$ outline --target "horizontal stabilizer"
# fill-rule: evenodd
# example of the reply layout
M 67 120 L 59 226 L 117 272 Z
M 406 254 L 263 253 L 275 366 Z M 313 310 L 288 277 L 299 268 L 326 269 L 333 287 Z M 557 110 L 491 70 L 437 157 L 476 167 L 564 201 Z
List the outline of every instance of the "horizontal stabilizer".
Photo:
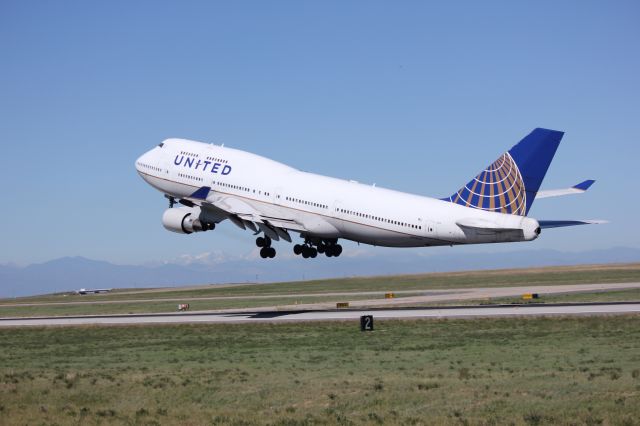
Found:
M 539 224 L 542 229 L 551 228 L 564 227 L 581 225 L 594 224 L 603 224 L 608 223 L 608 221 L 602 220 L 538 220 Z
M 582 182 L 569 188 L 548 190 L 539 191 L 536 196 L 538 198 L 545 198 L 561 196 L 568 195 L 579 194 L 583 193 L 588 190 L 595 181 L 596 180 L 586 180 Z

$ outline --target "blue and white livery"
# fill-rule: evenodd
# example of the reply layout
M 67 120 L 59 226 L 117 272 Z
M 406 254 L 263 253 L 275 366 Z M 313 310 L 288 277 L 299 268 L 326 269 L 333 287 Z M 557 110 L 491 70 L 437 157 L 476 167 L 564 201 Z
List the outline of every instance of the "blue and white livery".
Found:
M 595 182 L 590 179 L 568 189 L 540 191 L 541 184 L 563 136 L 563 132 L 537 128 L 451 196 L 440 199 L 400 192 L 305 172 L 254 154 L 226 147 L 181 139 L 168 139 L 143 155 L 135 163 L 140 176 L 169 199 L 169 208 L 163 213 L 162 222 L 167 230 L 185 234 L 213 230 L 217 224 L 226 220 L 241 228 L 253 231 L 262 258 L 273 258 L 276 253 L 273 241 L 293 241 L 292 234 L 299 234 L 303 241 L 293 246 L 294 254 L 313 259 L 318 253 L 337 258 L 343 250 L 338 240 L 345 239 L 367 244 L 392 247 L 414 247 L 528 241 L 536 239 L 543 228 L 599 223 L 604 221 L 580 220 L 538 220 L 527 217 L 535 198 L 551 197 L 585 192 Z

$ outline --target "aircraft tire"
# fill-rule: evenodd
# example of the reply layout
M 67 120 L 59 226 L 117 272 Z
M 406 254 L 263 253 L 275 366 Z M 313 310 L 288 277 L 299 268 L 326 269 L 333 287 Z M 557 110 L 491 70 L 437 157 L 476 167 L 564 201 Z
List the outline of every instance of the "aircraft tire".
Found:
M 342 253 L 342 246 L 338 244 L 337 243 L 334 247 L 334 256 L 337 257 Z
M 260 251 L 260 255 L 263 259 L 269 257 L 270 252 L 269 248 L 266 247 L 262 247 Z
M 316 258 L 318 254 L 318 252 L 315 248 L 311 248 L 310 251 L 310 257 L 312 258 Z
M 259 247 L 266 247 L 266 242 L 264 237 L 259 237 L 257 238 L 256 239 L 256 245 Z
M 295 244 L 293 248 L 293 251 L 295 255 L 300 255 L 302 253 L 303 249 L 303 247 L 299 244 Z

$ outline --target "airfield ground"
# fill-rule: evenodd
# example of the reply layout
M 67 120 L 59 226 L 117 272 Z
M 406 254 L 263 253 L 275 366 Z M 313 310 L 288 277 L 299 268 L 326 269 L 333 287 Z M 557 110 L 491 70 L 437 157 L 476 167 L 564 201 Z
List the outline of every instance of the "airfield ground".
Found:
M 532 302 L 545 303 L 558 302 L 617 301 L 640 300 L 640 264 L 617 264 L 510 270 L 482 271 L 381 277 L 350 278 L 284 283 L 235 285 L 226 286 L 208 285 L 185 288 L 117 290 L 111 293 L 92 295 L 61 294 L 13 299 L 0 299 L 0 317 L 144 313 L 175 312 L 178 303 L 190 303 L 190 311 L 205 311 L 231 309 L 323 309 L 333 306 L 338 302 L 350 302 L 353 306 L 366 307 L 397 305 L 425 306 L 458 304 L 521 303 L 521 293 L 547 288 L 549 292 L 541 291 L 543 298 Z M 560 286 L 575 285 L 592 285 L 565 291 Z M 385 292 L 393 292 L 396 300 L 385 300 Z M 596 283 L 609 284 L 599 288 Z M 557 290 L 561 294 L 550 294 Z
M 640 425 L 640 315 L 625 315 L 608 317 L 522 318 L 452 320 L 388 320 L 377 323 L 375 332 L 362 333 L 353 321 L 265 324 L 213 324 L 103 327 L 95 326 L 15 328 L 0 328 L 0 424 L 237 424 L 517 424 L 607 424 Z M 502 271 L 242 286 L 219 288 L 210 286 L 181 290 L 126 291 L 97 296 L 52 296 L 2 301 L 3 309 L 33 309 L 61 301 L 125 301 L 134 298 L 166 303 L 188 297 L 250 296 L 232 303 L 265 301 L 256 296 L 369 291 L 419 291 L 480 287 L 640 282 L 640 264 L 515 271 Z M 553 296 L 563 301 L 580 299 L 638 300 L 639 289 Z M 37 304 L 33 306 L 8 307 L 16 302 Z M 83 309 L 102 305 L 82 304 Z M 487 303 L 480 299 L 466 303 Z

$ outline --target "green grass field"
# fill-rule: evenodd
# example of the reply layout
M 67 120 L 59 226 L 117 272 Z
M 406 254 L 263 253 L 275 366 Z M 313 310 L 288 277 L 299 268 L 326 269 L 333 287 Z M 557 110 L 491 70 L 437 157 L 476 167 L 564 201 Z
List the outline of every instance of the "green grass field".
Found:
M 346 292 L 369 291 L 407 291 L 415 293 L 395 293 L 398 298 L 419 294 L 424 291 L 476 287 L 497 287 L 531 285 L 558 285 L 562 284 L 640 282 L 640 264 L 619 264 L 512 270 L 482 271 L 384 277 L 371 277 L 284 283 L 226 286 L 228 287 L 208 286 L 185 289 L 119 290 L 112 293 L 96 295 L 83 295 L 63 294 L 0 300 L 0 317 L 32 316 L 83 315 L 174 312 L 178 303 L 189 302 L 192 310 L 207 310 L 253 308 L 311 303 L 336 303 L 378 298 L 382 303 L 384 295 L 345 295 Z M 592 293 L 545 296 L 537 302 L 546 303 L 580 301 L 613 301 L 640 300 L 640 290 L 626 290 L 601 293 Z M 488 300 L 474 300 L 416 304 L 431 306 L 435 305 L 503 303 L 517 303 L 522 301 L 516 298 L 501 298 Z M 45 303 L 39 306 L 9 306 L 17 303 Z M 332 296 L 324 294 L 330 292 L 336 294 Z M 234 299 L 228 297 L 243 297 L 243 299 Z
M 454 301 L 419 303 L 410 304 L 413 306 L 423 307 L 446 306 L 470 306 L 494 304 L 547 304 L 570 303 L 612 302 L 633 302 L 640 301 L 640 288 L 630 289 L 577 293 L 543 295 L 537 299 L 524 300 L 520 297 L 499 297 L 488 299 L 474 299 Z
M 0 306 L 0 318 L 19 317 L 92 315 L 117 314 L 161 313 L 177 311 L 176 302 L 156 301 L 130 303 L 129 302 L 101 304 L 82 304 L 72 305 L 56 304 L 37 306 Z M 487 299 L 478 299 L 417 303 L 411 303 L 410 306 L 453 306 L 464 305 L 468 306 L 494 304 L 553 303 L 601 302 L 640 301 L 640 289 L 630 289 L 601 292 L 581 293 L 553 295 L 545 295 L 538 299 L 525 301 L 518 297 L 507 297 Z M 313 296 L 299 297 L 293 296 L 264 299 L 198 300 L 190 301 L 190 311 L 229 309 L 258 308 L 268 306 L 291 306 L 295 309 L 297 305 L 308 303 L 322 303 L 351 302 L 361 300 L 378 300 L 381 304 L 385 299 L 381 296 Z M 400 302 L 403 297 L 411 296 L 417 293 L 396 294 L 396 300 Z M 375 307 L 377 302 L 372 302 L 371 306 Z
M 431 290 L 478 287 L 497 287 L 531 285 L 546 285 L 631 282 L 640 281 L 640 263 L 632 264 L 587 265 L 543 268 L 460 272 L 388 276 L 347 278 L 296 282 L 290 282 L 225 286 L 210 285 L 189 289 L 174 288 L 170 289 L 138 290 L 118 290 L 111 293 L 98 295 L 81 295 L 65 294 L 38 296 L 14 299 L 0 299 L 0 305 L 18 302 L 61 302 L 99 300 L 103 301 L 137 299 L 165 299 L 180 300 L 186 297 L 207 297 L 261 295 L 290 295 L 333 292 Z
M 145 424 L 317 425 L 328 424 L 513 424 L 517 425 L 562 424 L 640 424 L 640 316 L 570 318 L 394 321 L 377 321 L 375 332 L 361 333 L 356 322 L 230 325 L 181 325 L 177 326 L 37 328 L 0 329 L 0 424 Z
M 378 298 L 383 302 L 383 295 L 345 295 L 346 292 L 368 291 L 415 292 L 411 293 L 395 293 L 398 298 L 419 294 L 424 291 L 476 287 L 500 287 L 526 285 L 552 285 L 586 283 L 615 283 L 640 281 L 640 264 L 615 264 L 514 270 L 480 271 L 382 277 L 370 277 L 282 283 L 226 286 L 203 286 L 185 289 L 117 290 L 112 293 L 96 295 L 59 294 L 0 300 L 0 317 L 116 314 L 172 312 L 178 303 L 189 302 L 192 310 L 208 310 L 254 308 L 312 303 L 336 303 Z M 602 293 L 591 293 L 547 296 L 536 302 L 609 301 L 640 300 L 640 290 L 627 290 Z M 522 301 L 516 298 L 501 298 L 489 300 L 474 300 L 416 304 L 431 306 L 435 305 L 503 303 L 517 303 Z M 44 303 L 39 306 L 10 306 L 10 304 Z M 235 299 L 226 297 L 244 297 L 244 299 Z M 332 296 L 324 294 L 330 292 L 336 294 Z
M 540 298 L 529 301 L 531 303 L 574 303 L 597 302 L 609 302 L 632 301 L 640 301 L 640 289 L 629 289 L 627 290 L 620 290 L 600 292 L 564 294 L 557 294 L 545 295 Z M 495 298 L 490 303 L 528 303 L 520 298 Z
M 95 304 L 78 304 L 74 305 L 56 304 L 37 306 L 0 306 L 0 318 L 23 316 L 57 316 L 143 313 L 175 312 L 177 308 L 177 302 L 162 301 L 156 301 L 130 303 L 125 301 L 121 303 Z M 339 296 L 329 297 L 318 296 L 310 297 L 302 297 L 290 296 L 265 299 L 253 299 L 209 300 L 205 299 L 189 301 L 191 311 L 202 310 L 234 309 L 247 308 L 256 308 L 268 306 L 274 306 L 293 305 L 305 303 L 317 303 L 343 301 L 351 301 L 369 299 L 374 296 L 351 296 L 347 298 Z M 381 295 L 379 300 L 385 300 Z

